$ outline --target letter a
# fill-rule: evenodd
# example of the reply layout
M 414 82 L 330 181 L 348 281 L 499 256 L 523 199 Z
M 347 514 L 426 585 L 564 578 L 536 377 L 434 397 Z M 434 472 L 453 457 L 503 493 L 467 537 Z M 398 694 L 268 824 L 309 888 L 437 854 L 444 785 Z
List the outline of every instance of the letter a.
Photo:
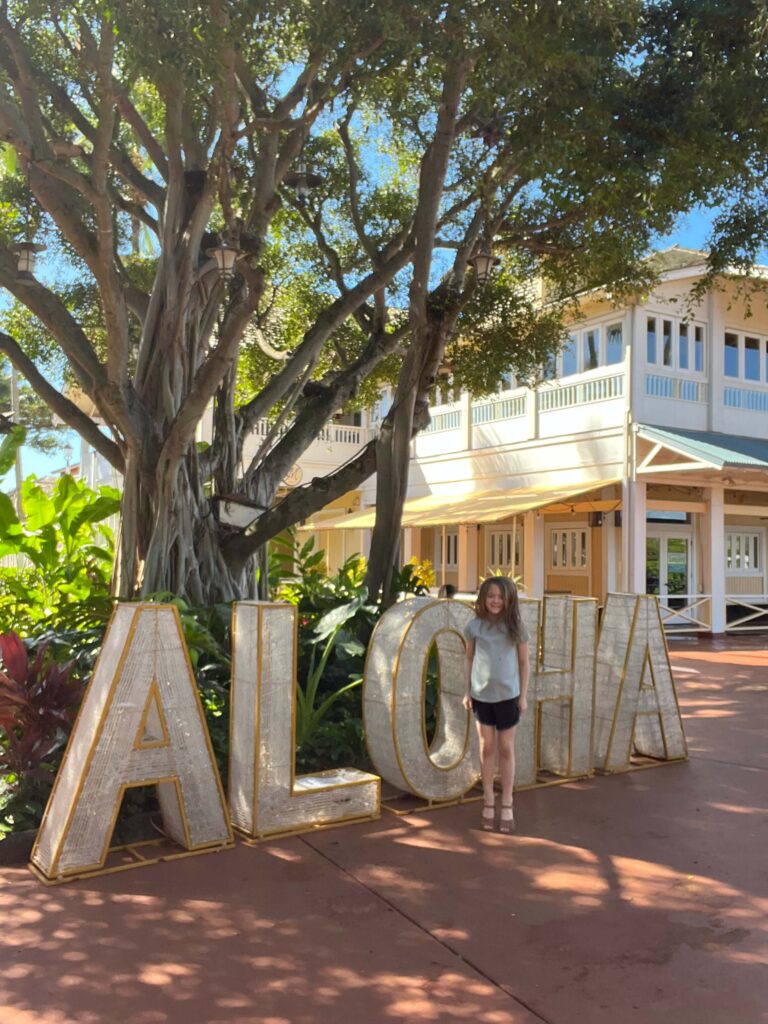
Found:
M 59 881 L 97 872 L 105 866 L 109 844 L 125 790 L 131 787 L 156 785 L 166 835 L 190 853 L 225 846 L 233 841 L 222 790 L 176 607 L 151 604 L 122 604 L 116 608 L 52 792 L 32 854 L 32 867 L 46 881 Z
M 297 622 L 293 605 L 262 602 L 238 602 L 233 609 L 233 662 L 229 788 L 230 815 L 237 831 L 250 838 L 305 831 L 317 826 L 378 817 L 380 810 L 380 778 L 350 767 L 295 777 Z
M 594 757 L 596 767 L 605 772 L 629 770 L 632 751 L 662 760 L 676 760 L 687 758 L 687 749 L 657 598 L 645 595 L 621 595 L 609 594 L 602 619 L 598 646 L 595 685 L 595 704 Z

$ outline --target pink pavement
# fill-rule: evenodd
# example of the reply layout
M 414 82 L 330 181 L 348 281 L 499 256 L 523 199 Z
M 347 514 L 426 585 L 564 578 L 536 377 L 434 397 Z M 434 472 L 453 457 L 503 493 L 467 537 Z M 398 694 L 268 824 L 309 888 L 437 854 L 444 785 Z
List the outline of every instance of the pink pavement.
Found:
M 524 792 L 516 796 L 517 835 L 482 833 L 475 803 L 282 840 L 46 889 L 23 868 L 0 871 L 0 1024 L 459 1024 L 757 1024 L 768 1019 L 768 876 L 766 804 L 768 661 L 765 636 L 716 641 L 674 640 L 671 647 L 690 753 L 689 762 Z

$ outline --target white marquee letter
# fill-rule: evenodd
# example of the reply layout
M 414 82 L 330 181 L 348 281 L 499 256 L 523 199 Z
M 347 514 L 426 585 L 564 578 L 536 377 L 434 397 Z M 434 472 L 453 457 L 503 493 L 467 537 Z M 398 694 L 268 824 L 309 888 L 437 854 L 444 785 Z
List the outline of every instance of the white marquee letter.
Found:
M 152 604 L 122 604 L 116 608 L 52 792 L 32 854 L 32 864 L 47 881 L 99 871 L 104 866 L 112 833 L 126 788 L 156 785 L 166 834 L 187 851 L 200 851 L 229 844 L 232 838 L 222 790 L 176 607 Z
M 629 769 L 633 748 L 638 753 L 662 760 L 685 759 L 687 750 L 657 599 L 653 596 L 610 594 L 607 599 L 601 625 L 597 656 L 595 700 L 594 763 L 606 773 Z
M 352 768 L 334 770 L 295 777 L 296 653 L 297 649 L 296 610 L 292 605 L 260 602 L 238 602 L 233 609 L 233 661 L 229 798 L 231 819 L 237 830 L 249 837 L 262 837 L 346 821 L 377 817 L 380 812 L 380 778 Z
M 516 736 L 516 782 L 519 787 L 535 785 L 538 770 L 549 771 L 562 776 L 573 777 L 588 775 L 592 769 L 592 741 L 593 695 L 597 611 L 597 602 L 593 599 L 575 599 L 569 596 L 544 597 L 541 654 L 538 658 L 532 601 L 521 601 L 521 609 L 531 636 L 530 647 L 531 681 L 529 688 L 528 711 L 521 719 Z
M 468 607 L 454 600 L 436 601 L 430 598 L 412 598 L 394 605 L 379 620 L 370 642 L 366 664 L 363 700 L 366 737 L 370 756 L 378 772 L 397 788 L 431 800 L 447 800 L 461 797 L 480 777 L 478 742 L 470 714 L 463 708 L 465 647 L 462 633 L 473 614 Z M 440 695 L 437 730 L 431 746 L 427 746 L 424 718 L 424 693 L 428 653 L 433 644 L 437 646 L 440 672 Z

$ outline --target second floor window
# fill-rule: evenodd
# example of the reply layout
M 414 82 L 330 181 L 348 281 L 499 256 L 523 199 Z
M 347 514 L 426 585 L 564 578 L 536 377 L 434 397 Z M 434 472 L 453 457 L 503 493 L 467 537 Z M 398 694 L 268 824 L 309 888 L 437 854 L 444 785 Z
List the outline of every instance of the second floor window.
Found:
M 606 323 L 572 332 L 556 360 L 556 365 L 545 368 L 544 379 L 550 379 L 556 375 L 563 378 L 590 371 L 602 366 L 608 366 L 623 362 L 624 355 L 622 322 Z
M 704 325 L 690 323 L 658 316 L 648 316 L 646 320 L 646 359 L 648 364 L 674 370 L 689 371 L 700 373 L 704 372 Z
M 757 383 L 768 383 L 768 340 L 764 337 L 740 333 L 733 331 L 725 331 L 724 338 L 723 372 L 725 377 Z

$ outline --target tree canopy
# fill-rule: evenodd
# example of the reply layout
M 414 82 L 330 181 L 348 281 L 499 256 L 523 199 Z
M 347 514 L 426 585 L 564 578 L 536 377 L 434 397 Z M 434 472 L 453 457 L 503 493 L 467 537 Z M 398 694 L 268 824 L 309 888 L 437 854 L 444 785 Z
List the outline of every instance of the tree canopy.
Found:
M 52 0 L 9 0 L 0 14 L 0 135 L 8 159 L 0 193 L 0 283 L 17 301 L 0 337 L 0 349 L 53 411 L 124 475 L 120 592 L 170 590 L 198 601 L 251 594 L 254 555 L 270 537 L 377 472 L 380 520 L 373 537 L 371 586 L 385 582 L 399 524 L 410 438 L 427 420 L 427 392 L 447 364 L 461 387 L 488 392 L 504 371 L 529 379 L 560 339 L 564 303 L 575 290 L 597 284 L 630 287 L 648 275 L 644 258 L 655 233 L 669 231 L 679 211 L 749 188 L 764 159 L 764 52 L 760 3 L 620 0 L 481 2 L 246 0 L 81 0 L 65 7 Z M 282 479 L 333 414 L 370 400 L 385 379 L 396 385 L 395 400 L 378 436 L 345 466 L 274 503 Z M 246 536 L 217 521 L 212 495 L 244 495 L 264 512 Z M 490 288 L 480 288 L 467 260 L 493 246 L 503 271 Z M 18 276 L 15 244 L 35 241 L 49 250 L 37 277 Z M 531 300 L 531 280 L 542 275 L 560 300 L 542 309 Z M 223 242 L 237 251 L 233 276 L 220 275 L 215 256 Z M 213 442 L 196 444 L 197 425 L 213 404 Z M 254 453 L 245 443 L 258 427 L 261 440 Z M 62 361 L 69 388 L 55 385 Z

